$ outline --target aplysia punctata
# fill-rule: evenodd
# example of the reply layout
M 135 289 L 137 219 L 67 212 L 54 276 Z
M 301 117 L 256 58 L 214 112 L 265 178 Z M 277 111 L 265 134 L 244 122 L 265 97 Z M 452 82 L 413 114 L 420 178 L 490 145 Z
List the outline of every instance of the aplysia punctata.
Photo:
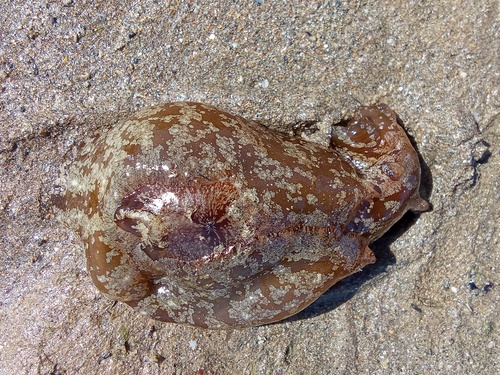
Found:
M 182 102 L 166 104 L 140 111 L 84 145 L 77 156 L 63 169 L 53 200 L 56 213 L 78 233 L 84 244 L 88 270 L 96 287 L 111 299 L 122 301 L 154 319 L 209 328 L 227 328 L 256 326 L 284 319 L 307 307 L 336 282 L 376 260 L 368 245 L 382 235 L 408 210 L 423 211 L 429 206 L 419 195 L 420 167 L 418 156 L 393 111 L 383 104 L 360 107 L 343 126 L 334 126 L 329 148 L 273 131 L 257 123 L 204 104 Z

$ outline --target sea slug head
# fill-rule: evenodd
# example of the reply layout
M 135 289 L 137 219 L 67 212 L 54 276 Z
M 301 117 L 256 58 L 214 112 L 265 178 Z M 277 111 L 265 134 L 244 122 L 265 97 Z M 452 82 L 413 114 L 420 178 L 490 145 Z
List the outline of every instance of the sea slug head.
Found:
M 377 239 L 395 223 L 407 210 L 420 211 L 426 211 L 429 207 L 428 203 L 420 197 L 419 190 L 421 177 L 419 157 L 403 128 L 398 122 L 396 114 L 385 104 L 359 107 L 346 126 L 334 126 L 330 147 L 340 152 L 354 165 L 361 177 L 373 185 L 373 196 L 361 204 L 359 212 L 348 227 L 352 231 L 362 233 L 368 233 L 370 241 Z

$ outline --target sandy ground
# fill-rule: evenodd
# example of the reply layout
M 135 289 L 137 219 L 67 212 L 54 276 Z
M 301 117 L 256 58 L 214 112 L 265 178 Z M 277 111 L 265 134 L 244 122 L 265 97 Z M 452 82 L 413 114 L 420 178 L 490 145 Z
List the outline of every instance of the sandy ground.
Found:
M 500 177 L 499 16 L 498 1 L 246 1 L 79 1 L 10 0 L 0 2 L 0 374 L 484 374 L 499 371 Z M 373 246 L 379 262 L 337 285 L 296 318 L 276 325 L 233 331 L 210 331 L 152 321 L 102 297 L 93 286 L 86 271 L 80 241 L 51 215 L 48 197 L 64 156 L 88 135 L 100 133 L 136 109 L 176 99 L 207 102 L 286 132 L 307 121 L 319 121 L 320 134 L 327 134 L 331 124 L 353 111 L 360 103 L 386 102 L 398 113 L 421 153 L 425 173 L 422 190 L 434 209 L 419 216 L 409 215 Z

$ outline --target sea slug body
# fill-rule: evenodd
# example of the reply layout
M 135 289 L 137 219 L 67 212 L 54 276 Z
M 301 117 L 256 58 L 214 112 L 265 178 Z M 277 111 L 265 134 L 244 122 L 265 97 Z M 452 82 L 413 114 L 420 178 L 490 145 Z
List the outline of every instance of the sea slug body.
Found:
M 419 197 L 420 166 L 418 157 L 393 111 L 383 104 L 360 107 L 346 126 L 335 126 L 329 148 L 269 130 L 259 124 L 204 104 L 183 102 L 171 103 L 141 111 L 85 145 L 77 158 L 66 167 L 60 178 L 61 188 L 52 196 L 56 213 L 80 235 L 84 244 L 88 270 L 96 287 L 111 299 L 122 301 L 154 319 L 216 329 L 254 326 L 274 322 L 290 316 L 305 308 L 336 282 L 376 260 L 368 244 L 381 236 L 408 210 L 424 211 L 428 204 Z

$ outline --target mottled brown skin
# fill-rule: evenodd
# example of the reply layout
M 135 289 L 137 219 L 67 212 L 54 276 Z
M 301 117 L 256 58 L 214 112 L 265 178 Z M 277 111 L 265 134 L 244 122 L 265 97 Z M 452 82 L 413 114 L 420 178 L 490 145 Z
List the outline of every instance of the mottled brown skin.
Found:
M 425 210 L 428 204 L 419 197 L 420 169 L 419 160 L 403 129 L 397 124 L 395 113 L 385 105 L 360 107 L 346 127 L 335 127 L 329 148 L 274 132 L 256 123 L 203 104 L 193 103 L 171 103 L 142 111 L 86 145 L 77 159 L 68 166 L 61 179 L 62 188 L 54 197 L 56 210 L 80 235 L 84 243 L 88 269 L 96 286 L 111 299 L 122 301 L 155 319 L 210 328 L 248 327 L 274 322 L 290 316 L 305 308 L 336 282 L 376 260 L 368 244 L 379 237 L 408 210 Z

